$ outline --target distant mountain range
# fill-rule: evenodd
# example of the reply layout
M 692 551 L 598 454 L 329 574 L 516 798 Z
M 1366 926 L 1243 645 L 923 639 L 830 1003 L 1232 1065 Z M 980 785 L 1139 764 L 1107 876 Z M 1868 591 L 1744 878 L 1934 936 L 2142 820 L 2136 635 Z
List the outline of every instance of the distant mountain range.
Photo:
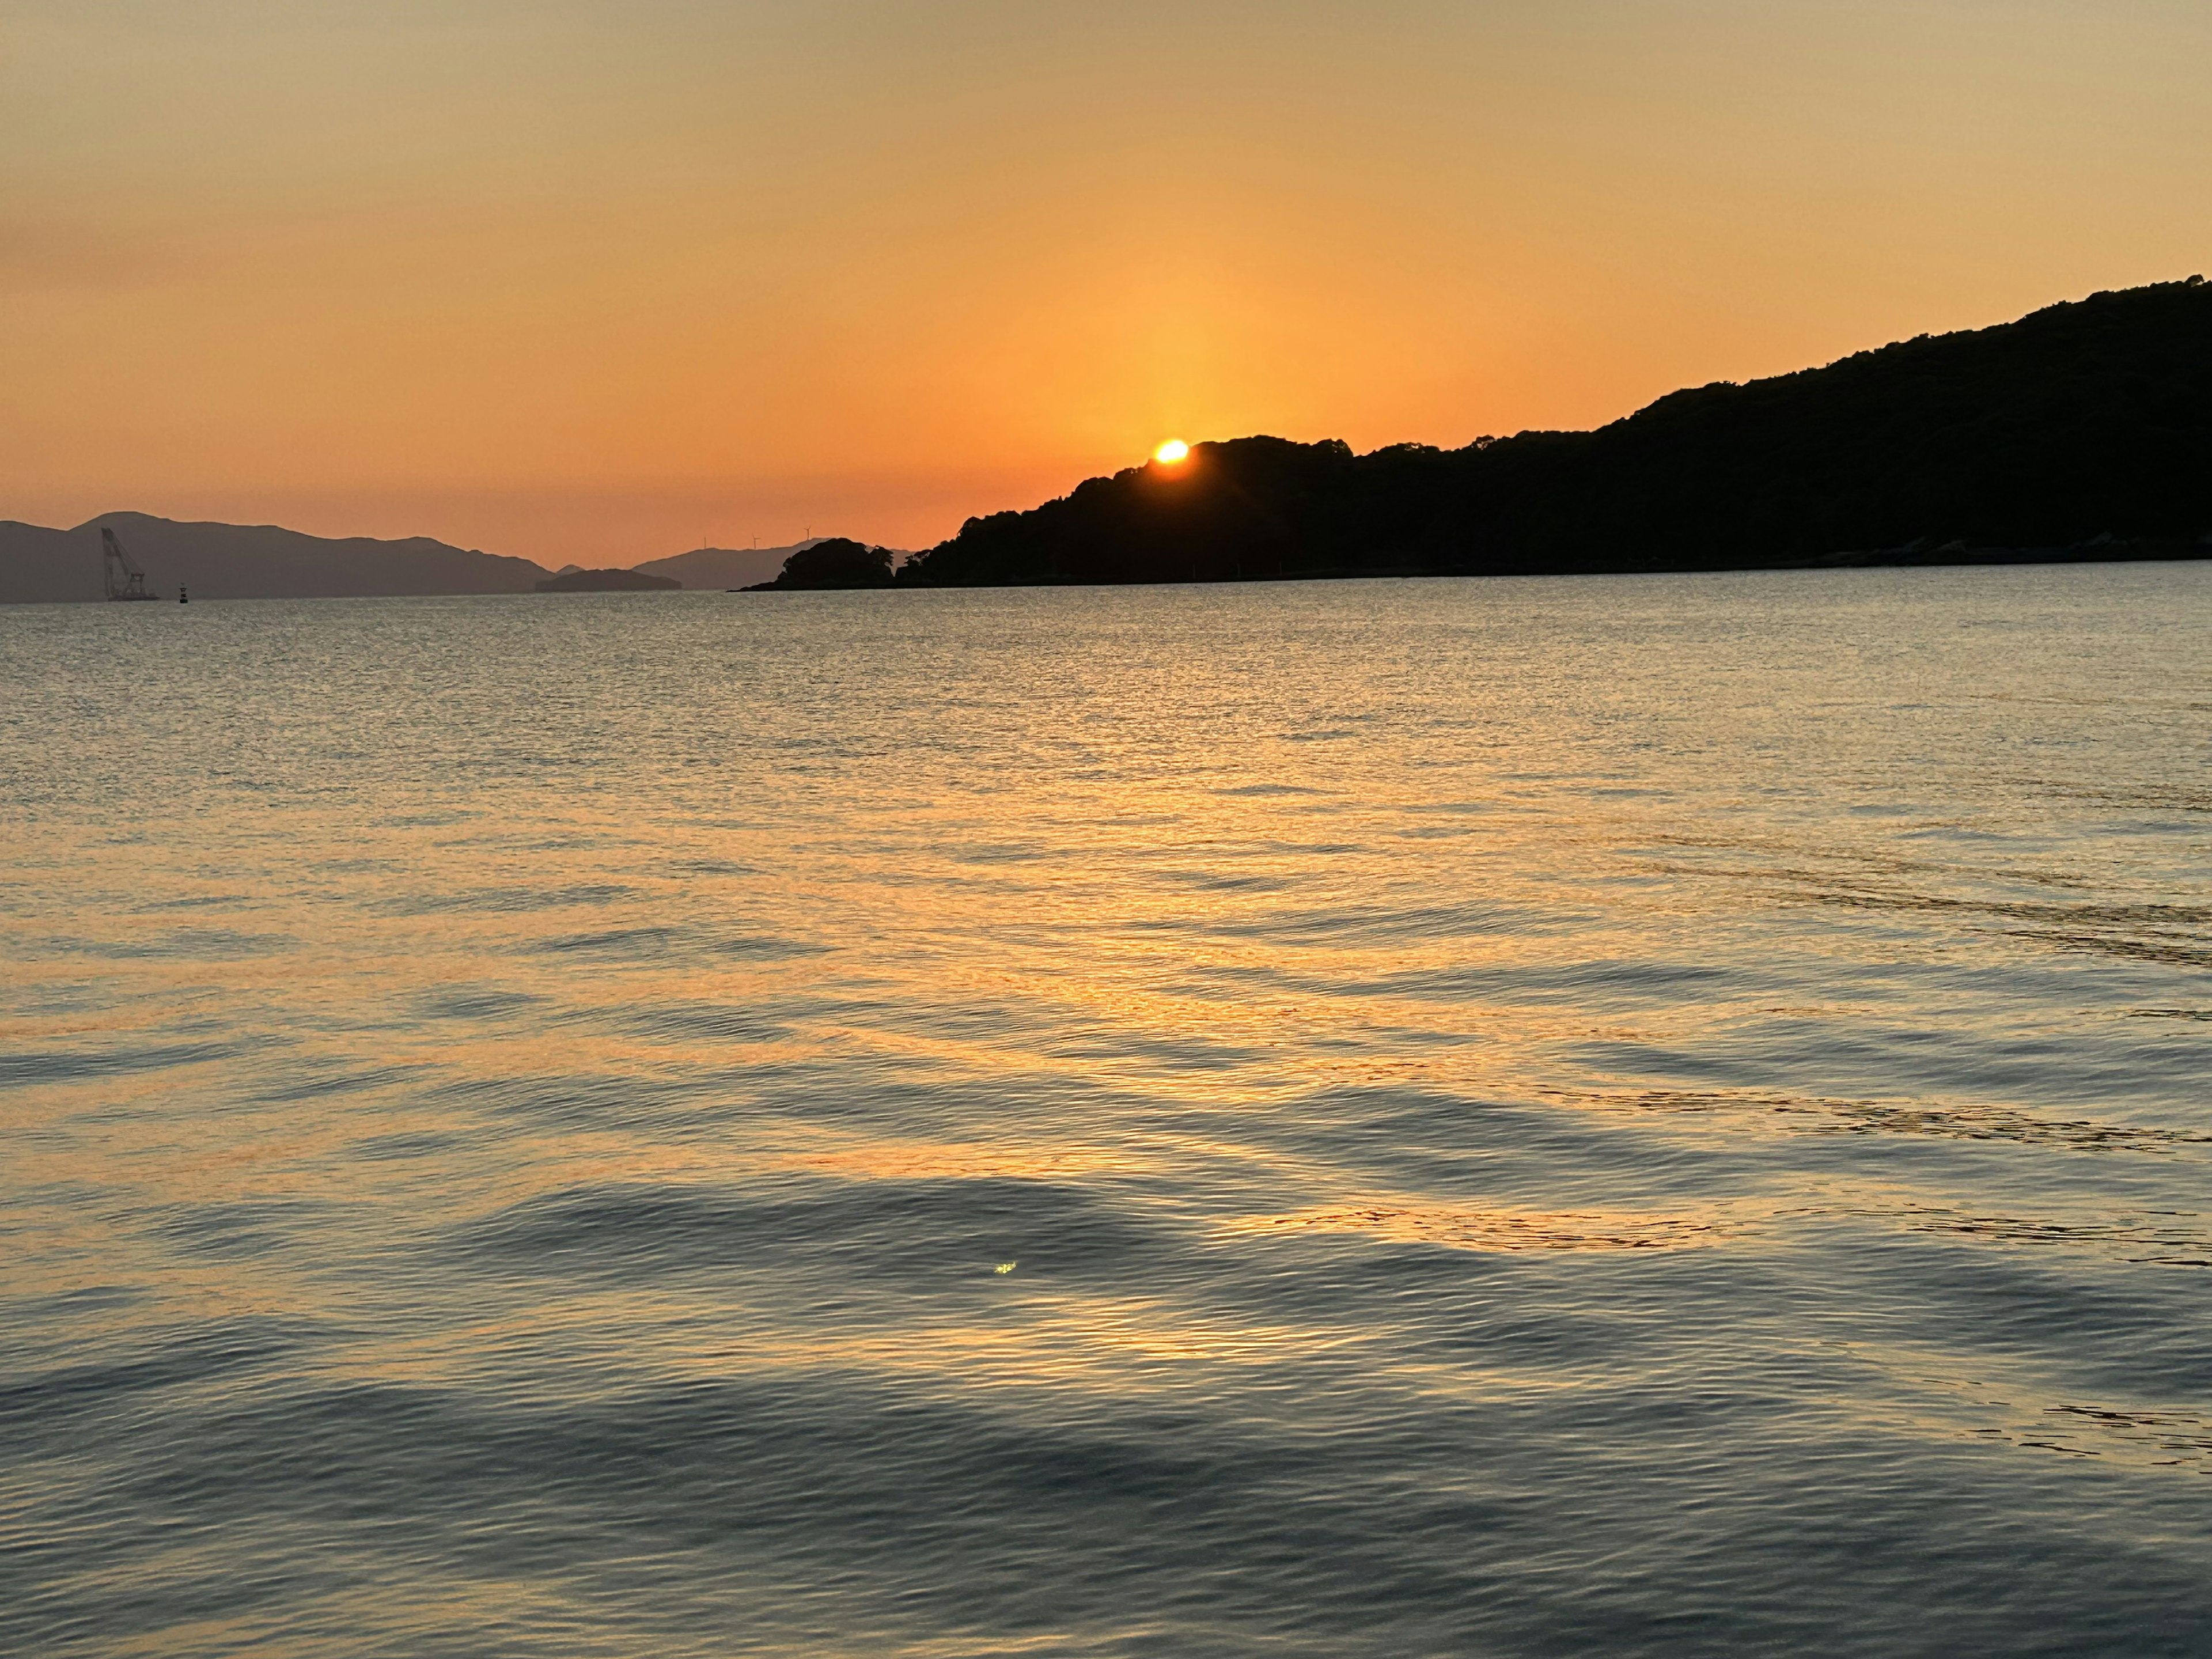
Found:
M 0 520 L 0 603 L 98 600 L 103 597 L 100 529 L 111 527 L 163 598 L 173 598 L 180 584 L 202 599 L 529 592 L 551 574 L 531 561 L 457 548 L 424 538 L 392 541 L 358 538 L 325 539 L 278 527 L 178 522 L 134 513 L 114 513 L 66 531 Z
M 1283 576 L 1662 571 L 1807 566 L 2212 556 L 2212 288 L 2196 277 L 2054 306 L 2012 324 L 1895 344 L 1796 374 L 1677 392 L 1593 433 L 1530 432 L 1450 451 L 1405 444 L 1358 456 L 1343 442 L 1303 444 L 1264 436 L 1196 447 L 1185 464 L 1133 468 L 1033 510 L 969 520 L 958 535 L 899 569 L 901 586 L 1164 582 Z
M 431 539 L 324 538 L 279 527 L 179 522 L 137 513 L 112 513 L 66 531 L 0 520 L 0 604 L 100 600 L 103 597 L 100 530 L 112 528 L 161 597 L 173 599 L 180 586 L 198 599 L 528 593 L 580 567 L 552 572 L 529 560 L 459 548 Z M 822 539 L 814 538 L 786 547 L 738 550 L 705 548 L 631 567 L 643 574 L 701 589 L 736 588 L 776 578 L 788 557 Z M 550 591 L 592 591 L 566 584 Z

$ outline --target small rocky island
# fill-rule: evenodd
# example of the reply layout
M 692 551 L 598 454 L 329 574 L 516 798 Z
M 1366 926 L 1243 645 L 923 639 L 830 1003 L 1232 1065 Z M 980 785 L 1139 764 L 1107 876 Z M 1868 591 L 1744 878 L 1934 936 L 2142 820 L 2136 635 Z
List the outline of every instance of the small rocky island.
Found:
M 893 550 L 869 545 L 846 538 L 821 539 L 795 549 L 786 561 L 781 574 L 773 580 L 748 586 L 747 592 L 811 590 L 890 587 L 895 583 Z
M 538 592 L 591 592 L 681 590 L 683 585 L 679 580 L 630 569 L 605 568 L 568 570 L 534 584 Z

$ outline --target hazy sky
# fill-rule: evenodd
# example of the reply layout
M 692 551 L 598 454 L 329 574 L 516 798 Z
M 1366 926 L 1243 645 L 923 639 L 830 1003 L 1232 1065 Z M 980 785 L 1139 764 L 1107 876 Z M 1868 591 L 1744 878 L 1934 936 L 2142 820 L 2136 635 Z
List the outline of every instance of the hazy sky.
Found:
M 2204 0 L 1288 0 L 1097 5 L 963 0 L 5 0 L 0 40 L 0 517 L 71 523 L 107 508 L 283 522 L 323 532 L 429 535 L 550 562 L 628 562 L 697 544 L 787 542 L 809 528 L 921 546 L 975 513 L 1034 503 L 1174 436 L 1343 436 L 1358 447 L 1601 422 L 1680 385 L 1782 372 L 1899 337 L 1998 321 L 2055 299 L 2212 269 L 2212 4 Z

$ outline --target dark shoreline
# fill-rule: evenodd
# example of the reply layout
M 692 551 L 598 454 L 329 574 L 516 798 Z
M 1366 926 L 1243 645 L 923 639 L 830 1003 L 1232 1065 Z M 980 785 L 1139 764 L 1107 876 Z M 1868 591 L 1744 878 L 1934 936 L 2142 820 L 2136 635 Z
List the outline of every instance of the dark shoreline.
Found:
M 1982 568 L 2144 563 L 2168 564 L 2212 561 L 2212 544 L 2148 539 L 2086 548 L 1961 548 L 1875 550 L 1750 562 L 1613 562 L 1520 567 L 1502 563 L 1479 568 L 1453 568 L 1413 563 L 1350 566 L 1258 574 L 1191 576 L 1150 575 L 1125 578 L 1058 576 L 949 584 L 914 581 L 847 586 L 780 587 L 769 582 L 728 591 L 733 593 L 818 592 L 910 592 L 986 589 L 1224 586 L 1375 580 L 1538 578 L 1895 569 Z

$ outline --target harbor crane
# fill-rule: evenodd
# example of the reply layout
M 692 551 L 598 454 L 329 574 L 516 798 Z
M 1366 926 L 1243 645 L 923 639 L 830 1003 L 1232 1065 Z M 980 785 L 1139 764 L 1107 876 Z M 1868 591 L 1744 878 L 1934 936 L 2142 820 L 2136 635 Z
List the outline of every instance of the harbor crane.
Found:
M 145 573 L 137 565 L 110 527 L 101 526 L 105 598 L 111 601 L 156 600 L 159 596 L 147 590 Z

